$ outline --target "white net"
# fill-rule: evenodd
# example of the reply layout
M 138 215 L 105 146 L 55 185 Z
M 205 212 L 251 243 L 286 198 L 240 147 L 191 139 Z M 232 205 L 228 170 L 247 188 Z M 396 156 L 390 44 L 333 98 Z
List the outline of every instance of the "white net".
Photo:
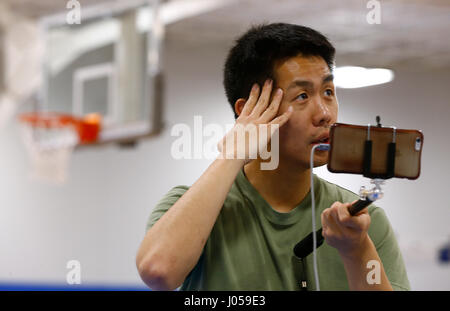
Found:
M 49 125 L 47 122 L 45 125 L 35 124 L 28 122 L 21 121 L 21 135 L 30 158 L 31 162 L 31 178 L 38 180 L 60 184 L 66 182 L 68 175 L 68 169 L 72 153 L 79 140 L 77 131 L 75 127 L 68 125 L 60 126 L 56 120 Z

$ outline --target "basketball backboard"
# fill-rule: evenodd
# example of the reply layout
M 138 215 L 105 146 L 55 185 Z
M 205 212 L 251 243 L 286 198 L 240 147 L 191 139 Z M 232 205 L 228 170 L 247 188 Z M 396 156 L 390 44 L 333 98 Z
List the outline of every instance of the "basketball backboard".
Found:
M 160 111 L 162 87 L 161 67 L 160 63 L 161 45 L 164 36 L 163 25 L 159 17 L 159 0 L 131 0 L 124 2 L 108 2 L 95 6 L 83 8 L 80 12 L 80 24 L 68 22 L 67 13 L 43 17 L 40 22 L 45 44 L 43 67 L 43 85 L 40 92 L 38 109 L 44 111 L 52 111 L 71 114 L 79 117 L 96 112 L 102 116 L 102 129 L 99 136 L 98 143 L 113 142 L 124 142 L 147 136 L 159 130 Z

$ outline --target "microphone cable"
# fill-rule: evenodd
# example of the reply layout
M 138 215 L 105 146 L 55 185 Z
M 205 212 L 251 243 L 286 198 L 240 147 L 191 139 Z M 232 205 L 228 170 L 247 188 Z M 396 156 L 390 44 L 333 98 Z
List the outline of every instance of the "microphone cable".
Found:
M 312 223 L 313 245 L 313 262 L 314 276 L 316 287 L 316 291 L 320 291 L 320 287 L 318 274 L 317 259 L 316 249 L 317 241 L 316 232 L 315 209 L 315 203 L 314 182 L 313 178 L 314 158 L 314 153 L 316 149 L 325 151 L 330 149 L 330 144 L 318 144 L 313 146 L 310 157 L 310 167 L 311 189 L 311 195 Z

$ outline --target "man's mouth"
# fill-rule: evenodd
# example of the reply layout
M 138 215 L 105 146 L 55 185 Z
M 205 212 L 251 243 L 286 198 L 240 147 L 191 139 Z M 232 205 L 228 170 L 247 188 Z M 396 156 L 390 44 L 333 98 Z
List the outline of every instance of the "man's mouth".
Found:
M 330 142 L 329 134 L 327 133 L 323 135 L 321 135 L 318 139 L 314 140 L 311 144 L 313 145 L 320 144 L 329 144 Z

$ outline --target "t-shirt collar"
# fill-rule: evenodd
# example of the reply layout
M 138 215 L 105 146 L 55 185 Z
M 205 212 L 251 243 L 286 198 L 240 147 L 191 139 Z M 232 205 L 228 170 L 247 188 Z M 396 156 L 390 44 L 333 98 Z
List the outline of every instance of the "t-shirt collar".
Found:
M 273 223 L 280 225 L 291 225 L 298 222 L 303 216 L 310 215 L 311 201 L 311 191 L 308 192 L 306 196 L 294 209 L 287 213 L 282 213 L 278 212 L 272 208 L 254 187 L 245 176 L 243 167 L 237 175 L 236 181 L 245 198 L 257 209 L 261 209 L 266 218 Z M 318 178 L 314 173 L 313 177 L 315 190 L 316 203 L 319 198 L 318 196 L 319 192 L 319 185 Z

